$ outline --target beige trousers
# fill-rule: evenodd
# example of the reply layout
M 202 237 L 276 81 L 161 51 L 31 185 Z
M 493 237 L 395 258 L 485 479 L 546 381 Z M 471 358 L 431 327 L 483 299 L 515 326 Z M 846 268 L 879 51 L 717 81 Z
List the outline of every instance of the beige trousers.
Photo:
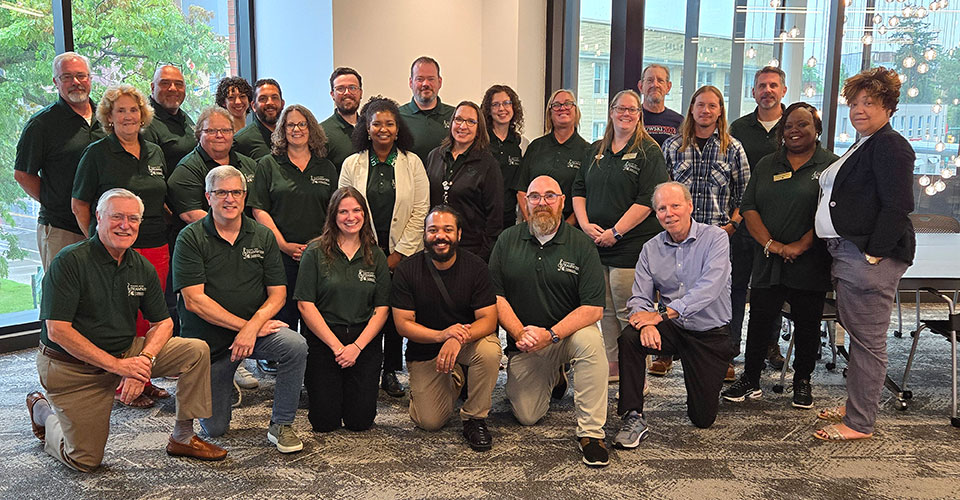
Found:
M 83 235 L 79 234 L 52 226 L 43 224 L 37 224 L 37 236 L 38 250 L 44 271 L 48 270 L 50 264 L 59 251 L 65 247 L 83 240 Z

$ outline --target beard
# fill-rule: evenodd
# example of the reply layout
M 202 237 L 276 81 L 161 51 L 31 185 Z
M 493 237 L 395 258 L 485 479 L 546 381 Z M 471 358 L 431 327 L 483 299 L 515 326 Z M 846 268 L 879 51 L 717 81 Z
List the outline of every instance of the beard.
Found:
M 534 211 L 530 218 L 530 222 L 529 226 L 533 235 L 539 238 L 549 235 L 557 231 L 559 225 L 562 221 L 562 216 L 558 209 L 556 213 L 548 207 L 537 207 Z
M 72 91 L 68 91 L 64 99 L 69 102 L 75 104 L 81 104 L 89 100 L 89 91 L 77 90 Z
M 449 241 L 442 239 L 428 241 L 424 238 L 424 244 L 426 252 L 430 255 L 431 259 L 437 262 L 446 262 L 453 258 L 456 254 L 459 241 Z M 444 253 L 438 253 L 434 247 L 439 243 L 448 243 L 448 250 Z
M 268 118 L 265 111 L 261 108 L 255 110 L 256 115 L 261 122 L 265 124 L 271 125 L 275 125 L 277 123 L 279 116 L 279 112 L 276 113 L 272 119 Z
M 353 99 L 352 104 L 348 104 L 342 100 L 340 104 L 337 104 L 336 108 L 339 114 L 348 116 L 354 114 L 358 111 L 359 107 L 359 101 Z

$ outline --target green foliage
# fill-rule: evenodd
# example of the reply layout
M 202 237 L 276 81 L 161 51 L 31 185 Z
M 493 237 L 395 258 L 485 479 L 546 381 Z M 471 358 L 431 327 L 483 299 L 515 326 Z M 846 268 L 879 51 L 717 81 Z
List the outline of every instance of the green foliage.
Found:
M 94 78 L 92 96 L 96 101 L 108 86 L 127 82 L 149 95 L 152 76 L 159 62 L 172 63 L 182 68 L 188 89 L 184 109 L 192 114 L 213 101 L 211 86 L 227 72 L 228 39 L 215 33 L 206 23 L 212 19 L 212 13 L 192 5 L 186 14 L 181 11 L 174 0 L 73 0 L 74 50 L 90 58 Z M 23 126 L 31 115 L 58 98 L 52 82 L 52 61 L 55 55 L 51 5 L 50 0 L 17 0 L 17 5 L 40 12 L 41 16 L 33 16 L 7 9 L 0 10 L 0 110 L 0 163 L 0 238 L 7 248 L 0 253 L 0 277 L 8 276 L 8 261 L 22 259 L 26 255 L 6 228 L 13 225 L 11 210 L 25 210 L 25 195 L 13 178 L 13 167 L 18 139 Z
M 914 103 L 931 103 L 941 96 L 940 89 L 935 79 L 930 77 L 939 74 L 940 58 L 942 47 L 937 41 L 938 33 L 930 28 L 930 24 L 922 19 L 910 18 L 903 18 L 900 23 L 901 30 L 889 40 L 901 44 L 894 57 L 895 68 L 899 73 L 907 75 L 901 94 L 900 102 L 905 104 Z M 939 56 L 930 62 L 925 59 L 923 53 L 928 48 L 933 48 Z M 912 68 L 904 68 L 902 62 L 908 56 L 913 57 L 916 62 Z M 920 91 L 916 97 L 910 97 L 907 93 L 907 89 L 915 87 Z M 930 68 L 926 73 L 922 74 L 917 70 L 923 62 Z

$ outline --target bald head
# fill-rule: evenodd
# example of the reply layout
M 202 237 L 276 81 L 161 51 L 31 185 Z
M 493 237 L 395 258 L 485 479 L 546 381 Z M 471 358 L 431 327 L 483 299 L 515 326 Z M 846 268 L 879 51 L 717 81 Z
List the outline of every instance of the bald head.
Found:
M 527 192 L 537 192 L 544 195 L 548 190 L 561 195 L 562 190 L 557 181 L 548 175 L 542 175 L 533 179 L 527 188 Z
M 175 66 L 169 65 L 163 65 L 156 70 L 151 83 L 151 95 L 155 101 L 170 113 L 175 114 L 179 109 L 185 98 L 185 82 L 184 77 L 180 69 Z
M 539 238 L 556 232 L 563 219 L 562 212 L 564 204 L 564 198 L 561 187 L 556 180 L 549 176 L 543 175 L 533 179 L 529 185 L 526 192 L 527 213 L 530 214 L 529 220 L 531 232 Z

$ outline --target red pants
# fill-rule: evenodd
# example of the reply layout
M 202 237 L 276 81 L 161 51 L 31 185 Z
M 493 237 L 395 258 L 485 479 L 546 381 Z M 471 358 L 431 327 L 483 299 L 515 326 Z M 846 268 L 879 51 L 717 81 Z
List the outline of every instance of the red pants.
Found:
M 159 247 L 149 248 L 135 248 L 134 250 L 148 260 L 156 269 L 160 282 L 162 292 L 165 292 L 170 261 L 168 245 L 165 244 Z M 136 337 L 143 337 L 149 329 L 149 322 L 144 319 L 141 312 L 138 312 L 136 327 Z

